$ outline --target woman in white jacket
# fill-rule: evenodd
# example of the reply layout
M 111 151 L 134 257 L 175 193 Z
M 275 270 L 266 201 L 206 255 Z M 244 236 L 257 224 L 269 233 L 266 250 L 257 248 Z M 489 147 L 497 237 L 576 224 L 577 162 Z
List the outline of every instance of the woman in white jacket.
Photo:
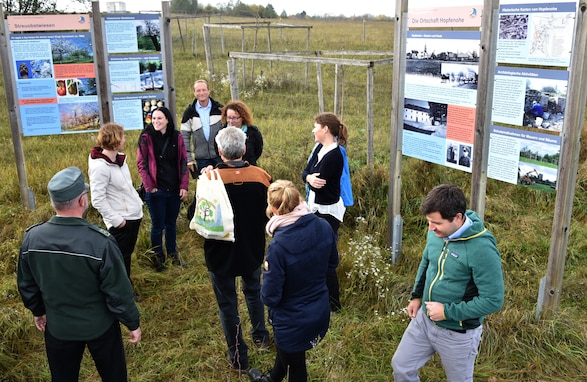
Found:
M 125 138 L 123 126 L 110 122 L 101 126 L 97 139 L 98 146 L 93 147 L 90 153 L 88 161 L 88 172 L 90 183 L 91 204 L 99 211 L 108 230 L 115 238 L 122 253 L 128 277 L 130 278 L 131 256 L 134 250 L 143 214 L 143 203 L 134 187 L 126 159 L 126 155 L 120 152 L 124 148 Z

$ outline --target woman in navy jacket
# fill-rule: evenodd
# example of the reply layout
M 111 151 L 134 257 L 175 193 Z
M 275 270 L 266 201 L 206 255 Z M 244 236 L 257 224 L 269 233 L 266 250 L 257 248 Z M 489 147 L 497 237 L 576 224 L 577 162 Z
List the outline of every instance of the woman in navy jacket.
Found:
M 273 327 L 277 353 L 273 369 L 269 374 L 263 374 L 259 369 L 249 369 L 249 376 L 252 381 L 281 382 L 289 371 L 289 382 L 307 381 L 307 373 L 305 361 L 305 352 L 317 345 L 327 332 L 330 318 L 329 297 L 326 282 L 326 273 L 335 271 L 338 264 L 338 254 L 335 235 L 328 223 L 311 212 L 293 183 L 285 180 L 278 180 L 270 185 L 268 192 L 268 216 L 272 216 L 266 226 L 269 235 L 273 236 L 267 252 L 261 292 L 262 301 L 268 308 L 270 321 Z

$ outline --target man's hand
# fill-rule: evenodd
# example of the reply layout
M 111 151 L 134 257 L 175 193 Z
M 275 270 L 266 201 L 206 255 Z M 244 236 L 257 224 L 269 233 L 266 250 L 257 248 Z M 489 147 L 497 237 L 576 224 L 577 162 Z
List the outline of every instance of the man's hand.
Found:
M 426 305 L 427 313 L 431 320 L 436 321 L 441 321 L 446 319 L 444 315 L 444 304 L 437 302 L 426 302 L 425 305 Z
M 140 342 L 142 334 L 140 327 L 135 330 L 131 331 L 130 332 L 130 336 L 131 338 L 129 340 L 130 343 L 136 343 Z
M 411 319 L 415 318 L 419 309 L 421 306 L 421 299 L 414 299 L 410 301 L 408 306 L 407 309 L 408 314 Z
M 43 332 L 45 331 L 46 327 L 46 315 L 41 315 L 43 316 L 35 316 L 34 319 L 35 325 L 37 329 Z

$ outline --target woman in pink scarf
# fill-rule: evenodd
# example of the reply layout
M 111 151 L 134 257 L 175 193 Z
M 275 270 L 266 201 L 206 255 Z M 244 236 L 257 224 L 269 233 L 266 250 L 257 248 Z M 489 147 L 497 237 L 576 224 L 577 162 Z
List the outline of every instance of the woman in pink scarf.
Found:
M 329 297 L 326 281 L 327 272 L 335 271 L 338 264 L 338 256 L 335 234 L 328 223 L 311 212 L 293 183 L 286 180 L 277 180 L 268 188 L 268 215 L 270 219 L 266 227 L 268 234 L 273 237 L 267 252 L 260 298 L 268 308 L 270 321 L 273 327 L 277 353 L 273 368 L 270 373 L 265 374 L 258 369 L 252 368 L 248 373 L 252 382 L 280 382 L 289 374 L 288 382 L 307 382 L 307 373 L 304 352 L 316 346 L 325 335 L 328 329 L 330 316 Z

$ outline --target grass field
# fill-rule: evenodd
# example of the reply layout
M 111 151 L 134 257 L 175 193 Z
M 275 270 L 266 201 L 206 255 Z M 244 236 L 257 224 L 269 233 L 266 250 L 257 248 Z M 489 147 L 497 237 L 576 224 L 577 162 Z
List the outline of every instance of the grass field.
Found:
M 423 247 L 427 225 L 418 208 L 429 189 L 441 183 L 459 184 L 470 194 L 470 174 L 408 158 L 402 160 L 402 182 L 403 252 L 398 264 L 390 264 L 386 242 L 388 182 L 391 99 L 391 67 L 376 71 L 376 97 L 375 164 L 366 166 L 366 136 L 365 73 L 344 68 L 344 120 L 350 131 L 348 147 L 356 205 L 347 210 L 339 241 L 341 263 L 339 270 L 344 311 L 333 317 L 328 335 L 317 348 L 307 353 L 310 381 L 392 381 L 391 359 L 409 319 L 404 311 Z M 496 237 L 502 255 L 506 293 L 505 308 L 487 318 L 475 372 L 475 381 L 587 381 L 587 167 L 583 150 L 578 174 L 560 308 L 553 317 L 537 320 L 535 314 L 539 281 L 546 273 L 556 195 L 490 180 L 487 189 L 485 221 Z M 247 377 L 236 374 L 228 365 L 216 304 L 204 262 L 201 237 L 188 229 L 185 204 L 178 219 L 178 247 L 189 268 L 170 267 L 165 273 L 155 273 L 148 258 L 150 221 L 146 212 L 133 261 L 132 279 L 143 300 L 139 302 L 143 340 L 138 346 L 126 345 L 129 374 L 131 381 L 248 381 Z M 28 183 L 35 196 L 36 210 L 25 211 L 22 207 L 7 112 L 0 117 L 0 180 L 0 378 L 2 382 L 48 381 L 50 377 L 41 333 L 35 329 L 32 316 L 22 305 L 16 286 L 15 272 L 22 233 L 30 225 L 46 220 L 53 214 L 45 187 L 54 172 L 74 164 L 87 173 L 87 157 L 96 134 L 80 134 L 23 138 Z M 318 106 L 314 68 L 275 65 L 260 72 L 261 64 L 246 64 L 253 78 L 265 77 L 266 81 L 245 87 L 244 101 L 248 103 L 266 142 L 260 165 L 276 178 L 292 179 L 302 189 L 301 172 L 312 145 L 311 129 Z M 210 78 L 214 98 L 226 103 L 230 96 L 224 61 L 227 50 L 241 51 L 241 32 L 224 31 L 225 52 L 221 52 L 219 36 L 215 36 L 214 50 L 217 73 L 212 77 L 207 73 L 201 38 L 201 21 L 195 20 L 183 27 L 185 51 L 174 24 L 174 72 L 179 116 L 193 97 L 191 86 L 196 77 Z M 311 50 L 393 50 L 393 22 L 368 22 L 365 42 L 362 20 L 311 21 Z M 282 39 L 274 33 L 273 51 L 304 50 L 307 34 L 284 29 Z M 436 356 L 421 371 L 422 381 L 444 381 L 444 372 Z M 251 349 L 250 364 L 265 370 L 272 366 L 275 351 L 263 352 Z M 138 131 L 128 131 L 126 151 L 134 179 L 138 183 L 135 149 Z M 81 381 L 100 380 L 88 355 L 83 361 Z M 333 80 L 325 88 L 327 109 L 332 108 Z M 250 327 L 244 304 L 240 307 L 247 341 Z M 97 211 L 90 209 L 87 219 L 98 224 L 103 224 Z M 268 46 L 259 32 L 258 49 Z M 327 78 L 332 80 L 334 68 L 324 68 Z M 7 110 L 5 97 L 0 97 L 0 109 Z M 249 31 L 246 45 L 252 45 Z M 190 195 L 196 189 L 192 181 Z

